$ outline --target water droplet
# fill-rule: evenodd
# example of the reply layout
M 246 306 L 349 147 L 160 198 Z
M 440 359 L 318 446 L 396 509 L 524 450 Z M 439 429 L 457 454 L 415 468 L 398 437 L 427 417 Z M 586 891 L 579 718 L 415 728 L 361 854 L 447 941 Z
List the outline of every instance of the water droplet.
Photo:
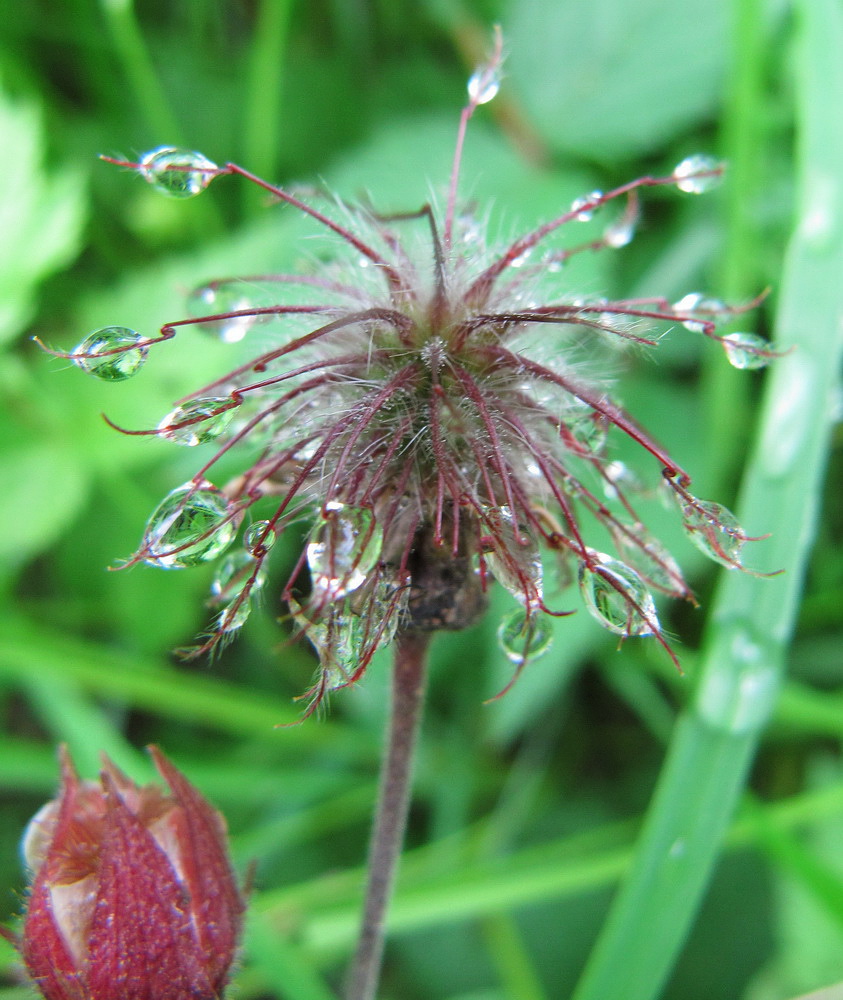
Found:
M 539 608 L 543 596 L 543 571 L 540 549 L 528 528 L 518 525 L 518 538 L 516 538 L 516 522 L 511 510 L 508 506 L 487 509 L 485 513 L 485 526 L 495 546 L 484 556 L 489 568 L 496 580 L 519 602 L 529 608 Z
M 701 333 L 705 332 L 707 324 L 716 323 L 719 317 L 727 311 L 727 307 L 724 302 L 716 298 L 707 296 L 698 292 L 693 292 L 685 295 L 673 305 L 673 311 L 689 317 L 680 321 L 685 328 L 692 332 Z
M 217 622 L 218 631 L 231 632 L 240 629 L 251 614 L 251 599 L 266 583 L 266 574 L 261 568 L 255 573 L 256 561 L 246 551 L 238 551 L 227 556 L 219 566 L 212 582 L 211 591 L 214 602 L 222 606 Z
M 132 377 L 144 364 L 148 351 L 147 347 L 134 347 L 144 339 L 136 332 L 128 328 L 117 326 L 110 326 L 98 330 L 92 333 L 79 344 L 72 353 L 75 364 L 87 373 L 104 381 L 121 381 Z
M 229 517 L 230 511 L 229 502 L 223 494 L 208 483 L 198 487 L 195 483 L 189 482 L 172 491 L 153 512 L 146 526 L 143 541 L 146 562 L 157 567 L 170 569 L 189 567 L 215 558 L 227 548 L 236 533 L 234 519 Z
M 591 553 L 594 570 L 584 563 L 580 566 L 579 585 L 588 611 L 605 627 L 616 634 L 626 637 L 652 635 L 659 628 L 654 601 L 642 579 L 631 567 L 620 561 L 602 553 Z
M 500 647 L 511 662 L 521 665 L 546 653 L 552 644 L 552 631 L 545 617 L 519 608 L 511 612 L 502 619 L 497 632 Z
M 161 437 L 185 446 L 194 446 L 211 441 L 219 437 L 231 421 L 234 411 L 229 397 L 204 397 L 190 400 L 178 407 L 162 420 L 158 427 L 158 433 Z
M 631 242 L 634 237 L 636 228 L 636 221 L 622 216 L 606 228 L 603 235 L 603 239 L 606 245 L 612 248 L 621 248 L 626 246 Z
M 576 221 L 586 222 L 592 219 L 596 210 L 601 206 L 593 203 L 600 201 L 603 196 L 603 192 L 599 190 L 594 190 L 586 195 L 574 199 L 571 205 L 570 211 L 574 213 Z
M 253 308 L 254 304 L 244 293 L 241 281 L 226 281 L 197 287 L 188 297 L 187 306 L 190 315 L 196 317 L 246 311 Z M 225 343 L 236 343 L 242 340 L 256 320 L 254 315 L 240 315 L 196 324 L 198 329 L 216 336 Z
M 494 62 L 479 66 L 468 80 L 467 89 L 470 100 L 475 105 L 482 105 L 492 101 L 499 91 L 501 80 L 499 59 Z
M 729 362 L 737 369 L 748 370 L 756 370 L 767 366 L 772 359 L 769 342 L 764 338 L 753 333 L 735 332 L 726 335 L 722 343 Z
M 677 188 L 684 192 L 692 194 L 702 194 L 714 188 L 720 184 L 722 179 L 721 164 L 716 158 L 705 154 L 696 154 L 686 158 L 677 165 L 673 172 Z
M 704 501 L 693 498 L 682 498 L 683 526 L 690 540 L 705 554 L 725 566 L 733 569 L 740 565 L 739 555 L 748 538 L 734 514 L 723 506 L 715 502 Z
M 333 690 L 345 684 L 353 673 L 359 661 L 360 650 L 356 641 L 359 619 L 355 622 L 356 616 L 347 614 L 344 601 L 328 606 L 324 611 L 314 615 L 311 608 L 305 609 L 291 598 L 288 602 L 294 621 L 307 637 L 318 654 L 326 690 Z
M 532 248 L 528 248 L 510 261 L 510 266 L 517 269 L 523 266 L 528 260 L 532 252 Z
M 623 462 L 616 460 L 605 464 L 603 471 L 605 476 L 604 485 L 604 493 L 608 499 L 617 499 L 620 491 L 635 492 L 640 493 L 644 491 L 644 486 L 637 474 Z
M 618 547 L 633 568 L 651 585 L 663 592 L 676 597 L 687 597 L 690 593 L 677 562 L 664 544 L 648 534 L 643 524 L 636 522 L 625 525 L 626 531 L 614 531 L 613 536 Z
M 216 175 L 218 167 L 200 153 L 168 146 L 161 146 L 145 154 L 140 161 L 140 174 L 160 192 L 169 196 L 182 199 L 192 197 L 204 191 Z
M 307 546 L 306 552 L 314 589 L 321 600 L 334 600 L 359 588 L 377 564 L 382 547 L 383 533 L 370 510 L 332 501 L 325 505 L 325 516 L 315 529 Z
M 270 521 L 260 520 L 252 523 L 244 532 L 243 543 L 246 550 L 253 554 L 260 554 L 269 551 L 275 543 L 276 537 L 274 529 L 270 527 Z

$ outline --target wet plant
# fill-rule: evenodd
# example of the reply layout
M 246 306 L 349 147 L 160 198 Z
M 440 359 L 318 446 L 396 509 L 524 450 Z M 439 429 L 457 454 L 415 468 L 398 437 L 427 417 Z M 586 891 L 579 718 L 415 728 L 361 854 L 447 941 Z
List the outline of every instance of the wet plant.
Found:
M 565 285 L 565 265 L 576 255 L 623 247 L 633 239 L 643 193 L 659 187 L 700 195 L 719 183 L 724 167 L 707 155 L 690 156 L 664 176 L 644 176 L 604 193 L 589 191 L 546 223 L 499 247 L 490 246 L 481 221 L 460 205 L 459 182 L 463 143 L 471 115 L 498 94 L 502 57 L 499 37 L 492 57 L 471 76 L 444 203 L 389 217 L 336 198 L 275 186 L 232 162 L 219 167 L 199 153 L 165 146 L 134 162 L 110 159 L 174 198 L 194 197 L 222 176 L 240 177 L 314 221 L 330 239 L 331 257 L 306 272 L 222 278 L 199 287 L 190 298 L 190 317 L 168 323 L 152 337 L 115 325 L 93 332 L 72 352 L 55 352 L 99 379 L 118 382 L 140 371 L 151 349 L 192 328 L 232 343 L 260 341 L 258 352 L 182 400 L 155 428 L 122 432 L 160 437 L 186 448 L 215 441 L 217 451 L 192 478 L 166 496 L 150 517 L 133 562 L 172 570 L 218 560 L 211 597 L 216 619 L 192 654 L 207 653 L 241 629 L 266 581 L 266 564 L 278 536 L 305 523 L 306 542 L 281 596 L 294 629 L 309 639 L 320 659 L 307 710 L 361 678 L 378 648 L 394 643 L 393 710 L 370 860 L 370 876 L 360 944 L 348 987 L 351 1000 L 374 996 L 380 964 L 385 914 L 406 819 L 414 743 L 422 708 L 427 644 L 433 632 L 467 628 L 482 616 L 494 580 L 515 599 L 497 634 L 515 675 L 551 644 L 547 617 L 573 613 L 555 605 L 548 580 L 578 583 L 585 609 L 618 638 L 651 637 L 678 663 L 659 621 L 654 594 L 694 601 L 677 561 L 645 524 L 641 499 L 658 491 L 674 509 L 692 543 L 728 569 L 742 569 L 742 549 L 751 538 L 727 508 L 694 495 L 690 474 L 612 398 L 611 386 L 578 361 L 609 342 L 649 350 L 676 326 L 719 343 L 735 368 L 762 368 L 776 353 L 755 333 L 721 333 L 721 327 L 757 303 L 734 307 L 695 292 L 673 303 L 663 298 L 592 299 Z M 649 484 L 613 455 L 618 437 L 635 446 L 651 469 Z M 219 483 L 215 470 L 234 453 L 245 456 L 236 478 Z M 602 233 L 584 241 L 576 235 L 579 224 L 606 215 Z

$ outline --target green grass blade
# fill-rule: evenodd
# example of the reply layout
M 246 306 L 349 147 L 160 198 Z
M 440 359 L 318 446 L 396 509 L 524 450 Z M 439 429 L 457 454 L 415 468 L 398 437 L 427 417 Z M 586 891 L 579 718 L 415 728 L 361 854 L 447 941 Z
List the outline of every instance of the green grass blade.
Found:
M 777 344 L 794 351 L 774 364 L 768 381 L 757 446 L 747 474 L 740 509 L 745 524 L 772 532 L 772 538 L 754 548 L 762 569 L 786 572 L 765 582 L 737 572 L 724 577 L 716 599 L 695 699 L 678 727 L 640 841 L 630 876 L 620 893 L 575 996 L 579 1000 L 647 1000 L 657 995 L 687 934 L 713 866 L 760 733 L 773 708 L 787 644 L 794 624 L 805 564 L 814 533 L 819 494 L 828 446 L 833 397 L 841 364 L 841 303 L 839 275 L 843 272 L 843 137 L 837 120 L 843 97 L 843 12 L 833 0 L 803 0 L 798 44 L 800 149 L 798 223 L 787 254 L 777 326 Z

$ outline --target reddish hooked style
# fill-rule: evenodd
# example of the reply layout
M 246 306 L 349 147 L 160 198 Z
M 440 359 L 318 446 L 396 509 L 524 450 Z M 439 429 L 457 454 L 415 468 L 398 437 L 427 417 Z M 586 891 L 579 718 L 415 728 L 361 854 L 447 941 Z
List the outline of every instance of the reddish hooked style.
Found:
M 155 785 L 138 787 L 106 759 L 99 782 L 81 781 L 65 751 L 62 755 L 62 783 L 59 797 L 42 808 L 31 822 L 24 839 L 24 851 L 33 879 L 19 947 L 31 978 L 46 1000 L 216 1000 L 222 995 L 237 948 L 244 906 L 228 859 L 225 820 L 156 748 L 150 748 L 157 770 L 169 787 L 169 793 Z
M 673 656 L 658 621 L 653 592 L 693 600 L 675 559 L 647 529 L 639 512 L 638 476 L 613 454 L 618 439 L 627 438 L 654 468 L 693 543 L 727 568 L 738 568 L 747 535 L 728 509 L 692 495 L 690 475 L 612 398 L 609 384 L 579 366 L 582 355 L 607 338 L 652 349 L 669 327 L 680 327 L 719 342 L 733 366 L 759 369 L 775 355 L 755 333 L 718 333 L 719 325 L 744 311 L 695 292 L 672 304 L 664 299 L 588 299 L 565 285 L 563 265 L 575 255 L 625 246 L 633 237 L 643 191 L 664 186 L 699 195 L 719 181 L 723 167 L 705 155 L 690 156 L 665 176 L 644 176 L 608 192 L 590 191 L 546 223 L 500 248 L 487 247 L 482 224 L 458 209 L 459 169 L 468 120 L 499 89 L 501 50 L 497 49 L 470 80 L 444 206 L 384 217 L 365 207 L 278 188 L 232 163 L 219 167 L 198 153 L 161 146 L 130 166 L 160 191 L 176 197 L 192 196 L 223 175 L 243 178 L 317 223 L 334 243 L 334 259 L 307 272 L 217 279 L 195 290 L 189 318 L 168 323 L 152 338 L 118 325 L 96 331 L 66 356 L 91 375 L 113 381 L 130 377 L 144 364 L 149 348 L 190 327 L 247 346 L 256 325 L 264 324 L 261 351 L 190 395 L 154 429 L 143 431 L 189 447 L 216 441 L 217 450 L 188 482 L 171 491 L 151 516 L 135 561 L 171 570 L 222 557 L 211 595 L 218 614 L 204 651 L 235 632 L 247 619 L 252 598 L 265 584 L 265 561 L 276 537 L 303 518 L 313 527 L 283 596 L 291 615 L 319 652 L 321 668 L 313 700 L 360 677 L 375 650 L 402 632 L 463 628 L 478 619 L 493 578 L 510 591 L 515 603 L 499 628 L 500 643 L 517 670 L 549 646 L 547 563 L 560 580 L 578 581 L 586 609 L 619 637 L 652 636 Z M 243 444 L 243 473 L 222 487 L 211 483 L 219 459 Z M 596 238 L 564 242 L 567 233 L 620 205 Z M 231 547 L 245 521 L 241 545 Z

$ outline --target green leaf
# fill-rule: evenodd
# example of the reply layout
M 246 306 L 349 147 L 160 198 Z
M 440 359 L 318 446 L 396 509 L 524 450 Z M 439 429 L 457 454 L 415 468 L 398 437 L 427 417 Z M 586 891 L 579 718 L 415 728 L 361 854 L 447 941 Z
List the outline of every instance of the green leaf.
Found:
M 37 285 L 47 276 L 72 261 L 80 249 L 82 229 L 87 209 L 84 179 L 79 171 L 68 168 L 49 174 L 43 169 L 44 125 L 40 107 L 34 102 L 13 101 L 0 89 L 0 131 L 5 149 L 4 180 L 0 192 L 0 231 L 3 235 L 0 244 L 0 344 L 15 337 L 30 319 L 34 310 Z
M 537 127 L 554 148 L 599 160 L 617 162 L 620 158 L 652 152 L 684 130 L 708 116 L 716 106 L 726 66 L 727 6 L 722 0 L 687 0 L 681 4 L 670 0 L 593 0 L 589 2 L 560 3 L 555 0 L 520 0 L 512 5 L 504 28 L 512 54 L 508 65 L 516 88 Z

